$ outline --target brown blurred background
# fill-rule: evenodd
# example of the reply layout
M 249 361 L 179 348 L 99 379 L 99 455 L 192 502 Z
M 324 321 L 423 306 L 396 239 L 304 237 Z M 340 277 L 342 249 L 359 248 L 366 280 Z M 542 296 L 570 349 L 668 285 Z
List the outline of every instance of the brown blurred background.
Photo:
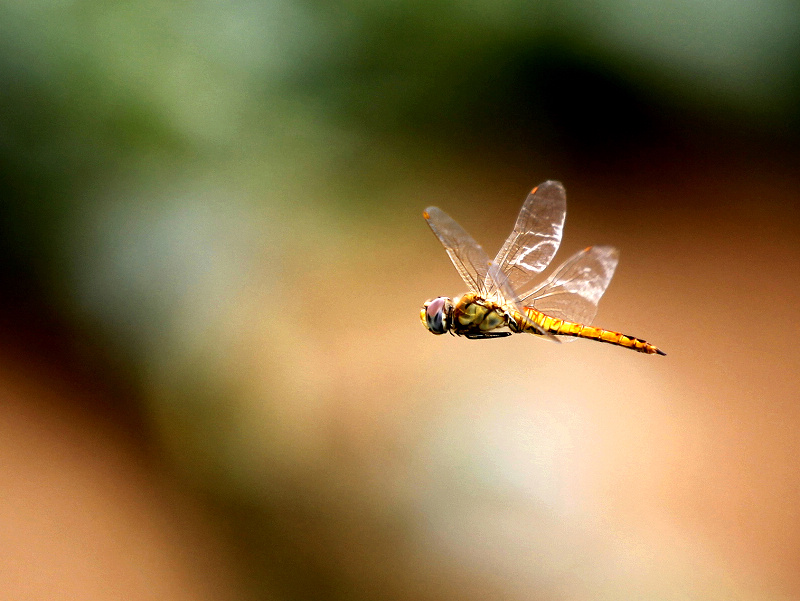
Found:
M 786 1 L 668 3 L 628 2 L 386 2 L 242 1 L 228 3 L 0 1 L 0 599 L 454 599 L 731 599 L 784 600 L 800 598 L 800 387 L 797 383 L 800 293 L 800 7 Z M 419 306 L 429 297 L 462 293 L 460 278 L 420 216 L 433 203 L 457 218 L 491 253 L 503 242 L 529 189 L 547 178 L 564 182 L 570 204 L 559 261 L 591 243 L 620 247 L 621 264 L 595 322 L 648 339 L 669 353 L 662 359 L 585 341 L 557 346 L 524 336 L 482 342 L 431 336 L 418 322 Z

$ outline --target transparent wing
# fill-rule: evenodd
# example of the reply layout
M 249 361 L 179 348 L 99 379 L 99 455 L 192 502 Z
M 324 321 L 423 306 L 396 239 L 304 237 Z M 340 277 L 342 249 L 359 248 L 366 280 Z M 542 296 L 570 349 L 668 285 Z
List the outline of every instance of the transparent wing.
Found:
M 459 224 L 443 211 L 437 207 L 429 207 L 422 213 L 431 229 L 443 245 L 451 260 L 470 290 L 485 297 L 486 291 L 487 274 L 490 261 L 484 250 Z
M 506 276 L 510 286 L 519 296 L 527 296 L 533 277 L 542 272 L 550 263 L 558 250 L 561 240 L 566 211 L 566 201 L 564 187 L 557 181 L 547 181 L 533 189 L 524 203 L 517 219 L 514 229 L 502 247 L 494 261 Z M 493 292 L 490 281 L 486 285 L 489 293 Z
M 546 339 L 556 342 L 560 342 L 560 339 L 546 331 L 533 321 L 528 319 L 523 306 L 518 300 L 505 275 L 496 263 L 492 262 L 489 266 L 487 278 L 495 292 L 492 293 L 493 299 L 502 304 L 514 310 L 525 319 L 526 323 Z
M 618 263 L 619 254 L 616 248 L 608 246 L 593 246 L 575 254 L 563 264 L 546 280 L 536 289 L 519 299 L 520 302 L 552 317 L 589 325 L 596 315 L 598 303 L 608 286 Z

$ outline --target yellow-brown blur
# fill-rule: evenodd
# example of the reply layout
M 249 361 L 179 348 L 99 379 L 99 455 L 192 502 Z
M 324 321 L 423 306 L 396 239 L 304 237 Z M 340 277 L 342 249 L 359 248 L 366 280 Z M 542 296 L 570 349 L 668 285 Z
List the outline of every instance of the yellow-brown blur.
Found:
M 800 45 L 800 6 L 781 0 L 698 2 L 336 2 L 271 0 L 224 3 L 61 1 L 0 2 L 0 598 L 107 600 L 515 600 L 676 599 L 785 601 L 800 598 L 800 323 Z M 463 282 L 420 215 L 425 206 L 439 205 L 493 255 L 508 234 L 528 190 L 549 178 L 563 182 L 569 202 L 563 241 L 555 265 L 592 243 L 619 247 L 621 261 L 594 323 L 650 340 L 669 354 L 655 359 L 589 340 L 559 346 L 524 335 L 481 341 L 429 334 L 416 319 L 424 299 L 465 293 Z

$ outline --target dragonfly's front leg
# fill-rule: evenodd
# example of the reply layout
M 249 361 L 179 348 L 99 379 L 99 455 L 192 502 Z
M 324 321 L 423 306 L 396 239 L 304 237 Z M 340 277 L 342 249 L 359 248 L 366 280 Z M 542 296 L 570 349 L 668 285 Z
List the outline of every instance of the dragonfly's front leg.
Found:
M 497 338 L 509 336 L 513 333 L 509 332 L 484 332 L 486 333 L 465 334 L 465 337 L 469 339 L 484 339 Z

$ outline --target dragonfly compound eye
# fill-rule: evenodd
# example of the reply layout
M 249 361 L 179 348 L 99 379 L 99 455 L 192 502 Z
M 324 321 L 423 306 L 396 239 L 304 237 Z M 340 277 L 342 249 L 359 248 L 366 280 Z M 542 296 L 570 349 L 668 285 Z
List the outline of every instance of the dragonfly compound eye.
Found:
M 445 297 L 441 297 L 428 301 L 424 304 L 421 313 L 421 319 L 428 330 L 437 335 L 445 334 L 450 328 L 450 314 L 452 310 L 452 304 L 449 298 Z

